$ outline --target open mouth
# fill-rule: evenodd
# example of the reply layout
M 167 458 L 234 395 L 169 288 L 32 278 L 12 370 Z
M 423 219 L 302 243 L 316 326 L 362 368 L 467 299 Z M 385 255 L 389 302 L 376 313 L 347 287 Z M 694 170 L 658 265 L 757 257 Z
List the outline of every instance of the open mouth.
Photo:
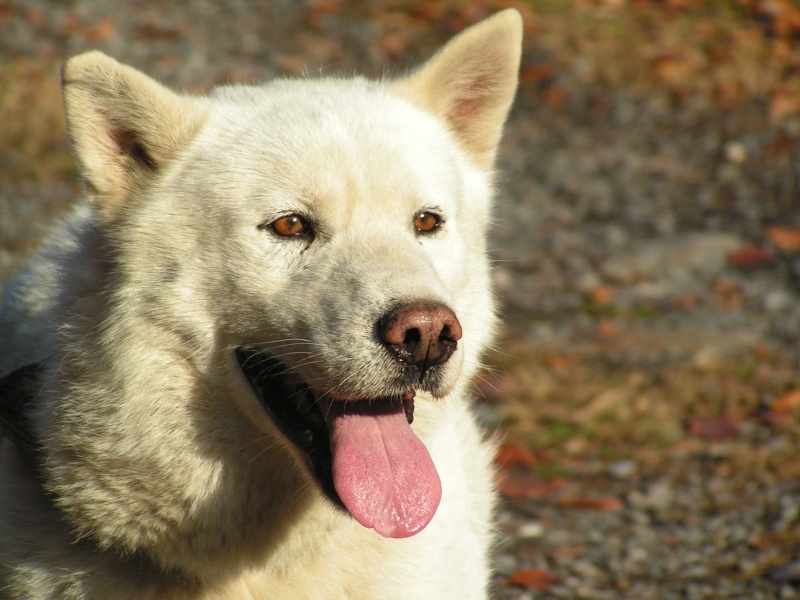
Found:
M 241 369 L 267 413 L 284 436 L 300 450 L 306 459 L 307 467 L 325 494 L 333 503 L 349 512 L 358 522 L 386 537 L 408 537 L 422 530 L 433 517 L 441 497 L 441 483 L 428 451 L 410 428 L 414 412 L 414 393 L 411 389 L 396 397 L 337 400 L 315 391 L 274 356 L 246 348 L 237 348 L 236 353 Z

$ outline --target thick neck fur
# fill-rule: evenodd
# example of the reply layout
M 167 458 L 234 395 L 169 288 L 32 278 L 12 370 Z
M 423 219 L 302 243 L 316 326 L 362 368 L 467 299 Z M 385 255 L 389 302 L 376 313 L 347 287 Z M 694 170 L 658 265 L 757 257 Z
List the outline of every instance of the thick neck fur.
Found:
M 209 334 L 187 333 L 195 344 L 189 352 L 181 333 L 149 319 L 146 290 L 138 290 L 140 297 L 119 298 L 110 293 L 113 278 L 126 276 L 115 268 L 114 254 L 92 251 L 93 262 L 85 248 L 107 246 L 97 227 L 90 227 L 75 255 L 65 260 L 80 262 L 82 277 L 64 283 L 59 322 L 71 325 L 55 334 L 55 358 L 46 376 L 44 400 L 36 416 L 43 449 L 45 485 L 72 529 L 102 547 L 126 553 L 142 552 L 166 569 L 177 569 L 192 578 L 212 581 L 257 563 L 279 571 L 311 549 L 294 547 L 292 540 L 309 540 L 317 536 L 288 536 L 283 524 L 291 521 L 289 512 L 310 512 L 307 526 L 329 528 L 336 516 L 299 470 L 290 453 L 265 452 L 263 448 L 285 443 L 256 427 L 241 411 L 246 384 L 239 373 L 231 351 Z

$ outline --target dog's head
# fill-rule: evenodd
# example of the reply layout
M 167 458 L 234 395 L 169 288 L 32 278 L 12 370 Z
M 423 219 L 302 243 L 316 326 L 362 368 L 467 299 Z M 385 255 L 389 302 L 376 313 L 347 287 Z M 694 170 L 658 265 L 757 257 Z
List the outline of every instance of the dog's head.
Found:
M 140 73 L 96 52 L 70 59 L 63 72 L 69 131 L 85 177 L 88 199 L 113 250 L 114 275 L 126 291 L 115 300 L 127 323 L 139 318 L 168 330 L 210 388 L 227 390 L 231 397 L 215 399 L 246 415 L 255 427 L 305 461 L 325 492 L 363 524 L 391 537 L 413 535 L 432 519 L 441 492 L 434 464 L 411 428 L 415 402 L 433 402 L 466 386 L 490 337 L 494 320 L 485 247 L 490 208 L 492 168 L 497 144 L 516 86 L 522 28 L 517 11 L 506 11 L 462 33 L 420 69 L 402 80 L 382 81 L 324 79 L 274 82 L 265 86 L 226 86 L 203 98 L 176 95 Z

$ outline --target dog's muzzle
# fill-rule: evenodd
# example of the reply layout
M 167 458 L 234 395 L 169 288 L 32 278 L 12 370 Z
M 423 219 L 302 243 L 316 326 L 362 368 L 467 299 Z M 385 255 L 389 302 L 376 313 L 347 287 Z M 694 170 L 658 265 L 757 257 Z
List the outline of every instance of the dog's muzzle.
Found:
M 428 451 L 412 430 L 415 391 L 418 387 L 438 397 L 443 395 L 441 368 L 452 356 L 462 335 L 461 326 L 453 311 L 440 303 L 416 301 L 395 307 L 376 322 L 377 336 L 396 369 L 384 386 L 390 392 L 368 397 L 348 392 L 346 385 L 333 384 L 326 389 L 315 389 L 282 361 L 280 355 L 249 347 L 237 348 L 236 355 L 241 369 L 264 408 L 278 428 L 304 455 L 309 469 L 325 494 L 337 505 L 345 509 L 362 525 L 372 528 L 385 537 L 407 537 L 421 531 L 433 517 L 441 497 L 441 483 Z

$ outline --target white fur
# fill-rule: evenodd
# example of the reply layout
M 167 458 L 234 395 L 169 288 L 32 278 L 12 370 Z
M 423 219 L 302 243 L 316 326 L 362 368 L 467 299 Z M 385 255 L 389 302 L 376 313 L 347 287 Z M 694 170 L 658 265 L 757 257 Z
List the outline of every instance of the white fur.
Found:
M 487 596 L 493 501 L 492 445 L 484 441 L 470 412 L 466 390 L 495 327 L 484 238 L 490 217 L 491 171 L 496 145 L 516 86 L 521 30 L 519 14 L 510 9 L 464 32 L 412 76 L 397 81 L 307 80 L 222 88 L 205 97 L 178 96 L 138 72 L 96 52 L 74 57 L 64 68 L 65 101 L 70 134 L 86 181 L 87 201 L 7 293 L 0 319 L 1 375 L 36 360 L 47 363 L 34 406 L 35 433 L 42 446 L 40 486 L 29 459 L 8 439 L 0 439 L 0 598 L 469 599 Z M 442 481 L 443 496 L 434 519 L 422 532 L 407 539 L 384 539 L 334 507 L 318 490 L 292 445 L 280 434 L 251 391 L 233 356 L 236 346 L 264 343 L 304 380 L 347 397 L 381 396 L 390 358 L 374 353 L 373 323 L 393 303 L 421 298 L 444 303 L 457 314 L 464 334 L 443 373 L 443 399 L 418 391 L 413 429 L 427 447 Z M 258 226 L 291 212 L 312 215 L 319 228 L 312 244 L 280 238 Z M 446 220 L 436 236 L 416 236 L 411 223 L 416 210 L 435 208 Z

